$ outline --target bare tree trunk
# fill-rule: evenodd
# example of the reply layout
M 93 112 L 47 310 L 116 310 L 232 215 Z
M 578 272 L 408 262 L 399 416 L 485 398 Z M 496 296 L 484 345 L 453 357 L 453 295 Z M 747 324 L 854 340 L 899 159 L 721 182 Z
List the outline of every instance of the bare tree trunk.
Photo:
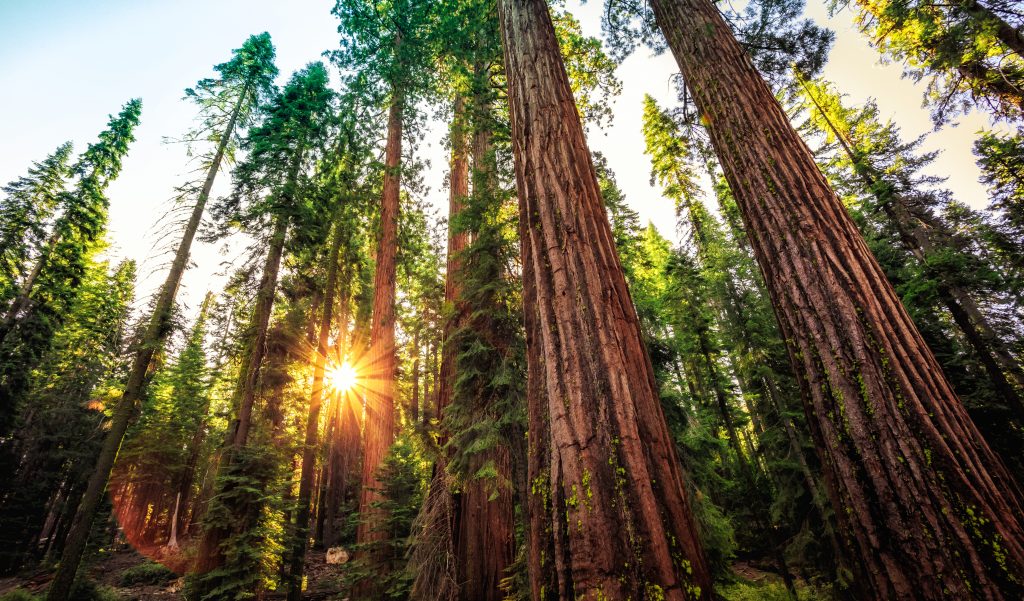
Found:
M 862 567 L 860 580 L 873 598 L 923 600 L 956 598 L 1017 599 L 1024 593 L 1018 574 L 1024 573 L 1024 533 L 1020 492 L 1001 462 L 983 441 L 854 225 L 760 75 L 747 58 L 714 5 L 706 0 L 652 0 L 652 7 L 706 123 L 713 144 L 740 209 L 754 253 L 760 265 L 804 393 L 806 414 L 824 467 L 842 533 L 852 541 Z
M 554 553 L 542 559 L 553 562 L 557 581 L 538 583 L 545 575 L 544 565 L 531 574 L 535 587 L 558 592 L 560 599 L 630 598 L 711 599 L 711 581 L 687 499 L 681 468 L 663 415 L 652 368 L 622 270 L 546 2 L 539 0 L 500 0 L 499 5 L 520 205 L 523 263 L 530 266 L 524 288 L 536 287 L 536 303 L 524 307 L 535 330 L 531 343 L 542 352 L 547 410 L 530 417 L 531 427 L 546 416 L 550 432 L 548 473 L 531 473 L 532 496 L 542 496 L 542 510 L 531 519 L 550 521 L 530 528 L 538 537 L 532 546 L 553 538 Z M 527 354 L 535 363 L 539 356 L 534 349 Z M 531 403 L 531 412 L 538 411 L 540 403 Z M 541 375 L 531 365 L 531 375 Z

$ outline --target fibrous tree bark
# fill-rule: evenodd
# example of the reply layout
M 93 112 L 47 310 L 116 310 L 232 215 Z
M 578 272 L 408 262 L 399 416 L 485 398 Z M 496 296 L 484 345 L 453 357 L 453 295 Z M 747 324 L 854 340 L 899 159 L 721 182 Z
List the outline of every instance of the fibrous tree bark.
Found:
M 843 535 L 851 542 L 861 567 L 859 582 L 871 598 L 924 600 L 956 598 L 1013 599 L 1024 595 L 1020 575 L 1024 570 L 1024 516 L 1020 492 L 997 456 L 985 444 L 853 223 L 769 89 L 742 50 L 714 5 L 706 0 L 652 1 L 652 8 L 708 129 L 715 149 L 737 201 L 755 255 L 762 270 L 804 394 L 805 407 Z
M 589 599 L 613 598 L 711 599 L 711 581 L 686 496 L 682 472 L 660 405 L 653 372 L 618 257 L 600 191 L 546 3 L 541 0 L 502 0 L 499 4 L 520 208 L 528 350 L 530 439 L 531 577 L 534 598 Z
M 394 382 L 397 364 L 395 352 L 395 311 L 397 230 L 401 181 L 401 165 L 404 103 L 400 90 L 392 90 L 393 96 L 389 110 L 385 156 L 385 167 L 380 216 L 380 225 L 374 282 L 374 295 L 370 341 L 371 362 L 367 376 L 368 385 L 361 489 L 359 503 L 360 522 L 357 529 L 357 540 L 360 544 L 383 541 L 389 537 L 384 526 L 386 517 L 380 509 L 372 506 L 382 500 L 381 492 L 382 486 L 377 473 L 394 439 L 395 434 L 394 413 Z

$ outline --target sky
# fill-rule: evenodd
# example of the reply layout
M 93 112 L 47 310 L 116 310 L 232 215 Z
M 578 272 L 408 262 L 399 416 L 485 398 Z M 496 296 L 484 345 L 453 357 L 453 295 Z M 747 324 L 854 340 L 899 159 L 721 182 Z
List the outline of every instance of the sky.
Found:
M 68 139 L 81 152 L 129 98 L 143 99 L 142 121 L 120 175 L 107 191 L 111 202 L 108 239 L 110 259 L 133 258 L 139 260 L 139 299 L 145 299 L 162 281 L 165 258 L 154 252 L 175 186 L 184 182 L 191 169 L 183 145 L 166 142 L 183 134 L 193 123 L 195 106 L 182 100 L 183 89 L 212 74 L 212 66 L 225 60 L 250 34 L 269 31 L 276 47 L 281 84 L 292 72 L 337 46 L 336 20 L 330 13 L 334 0 L 19 0 L 0 0 L 0 112 L 0 183 L 14 180 Z M 614 122 L 604 129 L 590 128 L 590 149 L 604 152 L 630 205 L 669 238 L 676 239 L 674 209 L 650 183 L 650 168 L 641 133 L 642 98 L 649 93 L 665 107 L 676 102 L 672 78 L 678 71 L 670 54 L 655 56 L 641 48 L 617 69 L 624 91 L 613 101 Z M 821 0 L 808 0 L 807 15 L 836 32 L 836 40 L 823 74 L 856 104 L 875 96 L 883 116 L 895 119 L 908 138 L 932 131 L 927 109 L 921 108 L 922 85 L 900 77 L 901 65 L 880 63 L 879 55 L 854 28 L 848 10 L 829 18 Z M 988 204 L 970 148 L 979 130 L 989 125 L 983 116 L 971 115 L 929 137 L 924 149 L 943 151 L 929 172 L 948 178 L 947 186 L 965 203 L 980 208 Z M 194 267 L 185 276 L 181 297 L 187 312 L 195 311 L 207 290 L 220 291 L 225 264 L 237 258 L 223 247 L 197 243 L 193 248 Z M 427 134 L 419 152 L 433 159 L 425 178 L 427 199 L 443 213 L 447 206 L 442 140 L 446 127 L 439 122 Z M 586 34 L 600 36 L 600 1 L 592 0 L 584 5 L 568 0 L 566 7 L 578 17 Z M 231 181 L 222 171 L 213 195 L 226 193 Z

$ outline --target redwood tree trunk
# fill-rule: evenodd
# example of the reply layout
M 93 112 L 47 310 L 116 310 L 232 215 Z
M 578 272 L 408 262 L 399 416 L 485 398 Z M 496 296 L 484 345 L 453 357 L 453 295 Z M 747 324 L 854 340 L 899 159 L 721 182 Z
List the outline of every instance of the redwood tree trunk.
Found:
M 546 3 L 542 0 L 500 0 L 499 7 L 509 93 L 512 138 L 520 203 L 524 287 L 537 297 L 524 306 L 533 336 L 528 332 L 530 375 L 541 376 L 535 362 L 543 357 L 543 401 L 530 399 L 530 426 L 549 420 L 547 473 L 530 473 L 533 520 L 550 522 L 531 527 L 533 547 L 552 543 L 554 552 L 535 559 L 531 576 L 535 598 L 540 598 L 540 588 L 564 599 L 711 599 L 711 581 L 686 496 L 680 464 L 662 412 L 652 368 L 622 270 Z M 537 582 L 547 574 L 545 562 L 552 561 L 557 582 Z M 540 432 L 530 430 L 531 447 Z
M 706 0 L 651 0 L 655 17 L 667 38 L 705 122 L 744 221 L 754 254 L 760 265 L 804 393 L 805 407 L 843 534 L 850 539 L 861 564 L 861 580 L 872 599 L 1018 599 L 1024 594 L 1019 574 L 1024 573 L 1024 516 L 1019 490 L 996 455 L 986 446 L 839 200 L 817 168 L 810 153 L 712 3 Z
M 364 450 L 362 472 L 362 485 L 359 504 L 360 522 L 357 529 L 357 542 L 361 544 L 384 541 L 390 536 L 383 527 L 386 517 L 381 510 L 371 506 L 383 499 L 380 490 L 382 486 L 377 473 L 395 437 L 394 412 L 394 383 L 397 361 L 395 353 L 395 268 L 397 244 L 397 228 L 399 208 L 403 122 L 402 117 L 404 103 L 399 90 L 392 90 L 393 98 L 389 111 L 387 140 L 385 151 L 385 168 L 380 218 L 380 229 L 374 285 L 373 318 L 370 335 L 371 366 L 369 366 Z

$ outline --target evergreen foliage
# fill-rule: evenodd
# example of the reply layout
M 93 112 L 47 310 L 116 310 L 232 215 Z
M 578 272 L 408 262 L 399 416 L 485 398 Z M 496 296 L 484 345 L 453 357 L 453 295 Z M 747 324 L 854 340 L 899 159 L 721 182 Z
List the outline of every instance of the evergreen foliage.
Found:
M 620 560 L 630 564 L 606 587 L 629 581 L 644 599 L 809 600 L 893 597 L 865 585 L 884 571 L 863 566 L 935 537 L 877 517 L 905 498 L 875 480 L 898 472 L 934 497 L 947 493 L 965 454 L 978 454 L 965 480 L 989 469 L 1008 509 L 998 516 L 972 506 L 959 519 L 975 563 L 1017 561 L 1020 543 L 1006 524 L 1022 524 L 1014 478 L 1024 478 L 1024 133 L 1004 127 L 980 133 L 974 150 L 990 200 L 987 210 L 947 189 L 923 136 L 908 139 L 873 99 L 853 107 L 835 85 L 820 79 L 834 34 L 803 16 L 803 0 L 755 0 L 735 6 L 678 0 L 721 20 L 700 34 L 738 57 L 724 66 L 761 77 L 761 110 L 775 94 L 817 152 L 803 164 L 783 152 L 754 165 L 728 144 L 769 135 L 806 151 L 778 120 L 722 132 L 720 122 L 736 117 L 713 102 L 748 103 L 742 92 L 718 99 L 715 77 L 689 66 L 704 90 L 680 79 L 677 106 L 660 106 L 650 95 L 637 107 L 655 201 L 673 204 L 676 231 L 643 220 L 603 154 L 590 154 L 575 120 L 596 135 L 620 115 L 618 65 L 641 43 L 657 52 L 693 41 L 665 26 L 667 0 L 605 0 L 599 40 L 561 3 L 518 0 L 335 0 L 340 45 L 322 62 L 310 62 L 279 85 L 275 49 L 267 33 L 253 35 L 185 93 L 197 123 L 180 138 L 197 173 L 176 189 L 170 221 L 182 234 L 162 288 L 135 313 L 136 261 L 115 262 L 106 238 L 109 184 L 118 176 L 139 120 L 141 101 L 131 100 L 79 158 L 67 142 L 1 189 L 0 201 L 0 574 L 33 581 L 0 601 L 25 601 L 54 566 L 48 601 L 116 599 L 115 591 L 77 574 L 131 546 L 147 559 L 110 575 L 123 588 L 164 587 L 184 573 L 184 598 L 193 601 L 281 598 L 483 601 L 609 596 L 576 583 Z M 927 83 L 926 102 L 938 127 L 975 108 L 1015 127 L 1024 99 L 1024 15 L 1003 1 L 856 0 L 850 4 L 858 26 L 887 60 L 901 61 L 909 78 Z M 856 329 L 872 318 L 872 298 L 900 317 L 919 360 L 898 373 L 926 388 L 946 378 L 957 393 L 913 420 L 903 397 L 895 396 L 887 418 L 910 429 L 890 441 L 862 379 L 860 405 L 832 385 L 871 363 L 877 387 L 917 394 L 888 382 L 897 358 L 831 330 L 810 341 L 793 323 Z M 225 263 L 226 282 L 195 307 L 175 299 L 187 279 L 193 238 L 199 234 L 237 258 Z M 434 209 L 427 149 L 439 122 L 451 123 L 445 147 L 449 214 Z M 844 306 L 801 295 L 821 277 L 806 256 L 829 262 L 860 296 Z M 809 210 L 833 189 L 834 217 L 853 233 L 840 248 Z M 537 64 L 563 65 L 572 97 L 523 64 L 522 47 Z M 788 196 L 771 185 L 792 167 L 819 196 Z M 945 525 L 960 508 L 919 493 L 920 511 Z M 587 545 L 637 552 L 601 565 L 566 541 Z M 961 426 L 959 437 L 927 438 L 914 428 L 941 429 L 935 412 Z M 849 266 L 868 266 L 888 296 L 872 296 Z M 558 129 L 534 109 L 560 90 Z M 691 525 L 659 543 L 669 510 Z M 222 170 L 231 177 L 231 191 L 209 203 L 212 187 Z M 987 565 L 962 580 L 980 590 L 995 570 Z M 654 568 L 675 574 L 672 589 L 653 585 Z M 1017 590 L 1019 577 L 1006 571 L 1001 598 Z M 715 590 L 682 586 L 698 571 Z M 960 453 L 933 466 L 942 442 Z M 537 32 L 508 19 L 536 19 L 546 36 Z M 914 465 L 886 472 L 882 456 Z M 814 407 L 818 393 L 827 395 L 828 420 Z M 550 168 L 567 175 L 556 182 L 535 173 Z M 765 249 L 787 249 L 793 256 L 764 258 Z M 802 197 L 776 214 L 764 207 Z M 649 359 L 652 370 L 624 373 Z
M 21 284 L 21 290 L 6 311 L 0 330 L 0 434 L 6 434 L 29 386 L 28 375 L 49 348 L 53 334 L 63 325 L 69 306 L 73 302 L 85 273 L 89 255 L 100 245 L 106 228 L 108 201 L 104 193 L 108 185 L 120 172 L 122 160 L 134 138 L 133 131 L 139 121 L 141 101 L 132 99 L 123 108 L 120 114 L 109 121 L 108 128 L 100 134 L 98 141 L 90 145 L 73 167 L 74 188 L 59 195 L 60 216 L 56 221 L 30 275 Z

